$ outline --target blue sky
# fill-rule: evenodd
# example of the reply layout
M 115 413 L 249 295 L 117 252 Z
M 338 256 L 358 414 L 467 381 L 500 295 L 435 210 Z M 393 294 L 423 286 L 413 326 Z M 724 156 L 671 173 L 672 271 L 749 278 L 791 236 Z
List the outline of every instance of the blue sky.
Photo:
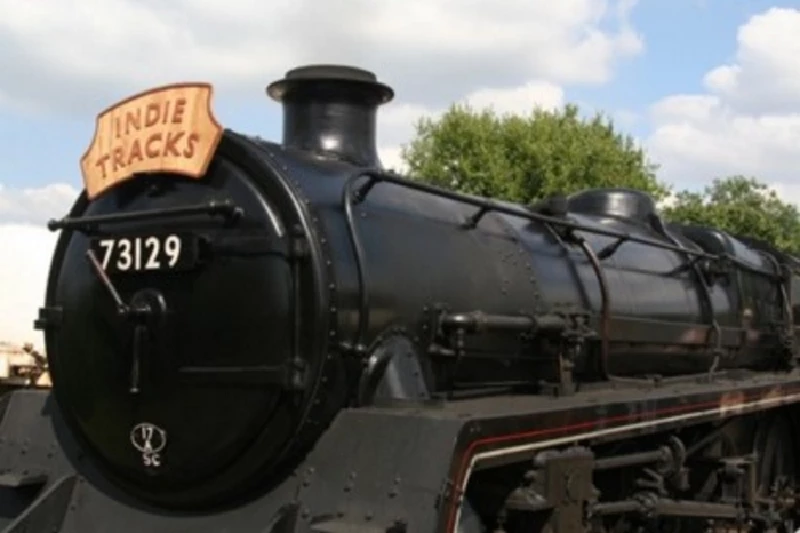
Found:
M 605 86 L 572 90 L 568 93 L 572 99 L 589 103 L 602 109 L 629 109 L 637 113 L 644 113 L 648 106 L 660 98 L 671 94 L 702 92 L 702 76 L 712 68 L 731 59 L 737 28 L 754 14 L 774 5 L 800 5 L 800 1 L 780 3 L 758 0 L 646 0 L 639 3 L 631 14 L 632 24 L 644 35 L 646 50 L 642 55 L 623 64 L 612 81 Z M 639 122 L 635 128 L 629 128 L 632 133 L 643 136 L 648 132 L 646 124 Z
M 621 122 L 621 126 L 638 137 L 646 137 L 652 128 L 645 116 L 649 106 L 661 98 L 672 94 L 702 92 L 702 76 L 717 65 L 730 61 L 734 53 L 737 28 L 752 16 L 773 6 L 800 7 L 800 1 L 734 0 L 641 0 L 631 12 L 631 24 L 644 37 L 645 49 L 640 56 L 622 61 L 609 83 L 597 86 L 566 87 L 566 98 L 594 108 L 612 111 L 625 110 L 641 116 L 631 123 Z M 0 135 L 5 141 L 0 148 L 0 183 L 10 187 L 40 187 L 53 182 L 66 182 L 79 186 L 78 160 L 93 132 L 94 116 L 90 114 L 75 115 L 66 110 L 57 114 L 5 111 L 0 112 Z M 258 132 L 269 138 L 278 138 L 280 134 L 280 114 L 278 106 L 264 96 L 260 86 L 253 86 L 249 95 L 239 99 L 216 98 L 216 112 L 226 126 L 251 132 Z M 53 86 L 50 91 L 59 91 L 59 87 Z M 265 76 L 264 85 L 270 80 Z
M 80 187 L 80 175 L 79 160 L 90 141 L 94 132 L 95 116 L 45 115 L 15 112 L 0 113 L 0 137 L 6 140 L 0 148 L 0 183 L 15 187 L 41 187 L 53 182 L 66 182 Z M 265 96 L 241 101 L 216 99 L 215 113 L 226 127 L 254 133 L 259 132 L 263 137 L 279 139 L 280 135 L 280 108 Z
M 64 215 L 81 186 L 79 160 L 93 136 L 96 114 L 116 101 L 153 86 L 185 80 L 206 80 L 215 84 L 214 111 L 223 126 L 277 140 L 280 136 L 281 109 L 264 94 L 264 86 L 298 64 L 345 63 L 370 69 L 396 89 L 396 100 L 379 111 L 379 149 L 385 163 L 396 163 L 399 146 L 413 135 L 412 123 L 423 114 L 434 115 L 457 99 L 515 112 L 576 102 L 588 112 L 600 109 L 614 116 L 620 128 L 634 135 L 655 162 L 660 163 L 659 178 L 679 189 L 704 187 L 714 177 L 738 173 L 758 176 L 791 202 L 800 203 L 800 29 L 800 0 L 301 0 L 264 2 L 260 0 L 172 0 L 165 2 L 131 0 L 0 0 L 0 137 L 0 289 L 0 338 L 23 342 L 31 337 L 30 323 L 41 300 L 54 237 L 43 228 L 47 219 Z

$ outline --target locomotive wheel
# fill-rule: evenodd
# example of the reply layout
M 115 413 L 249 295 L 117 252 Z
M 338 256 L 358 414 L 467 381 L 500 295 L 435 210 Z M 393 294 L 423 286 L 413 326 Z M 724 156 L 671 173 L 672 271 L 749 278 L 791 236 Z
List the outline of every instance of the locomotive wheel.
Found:
M 758 454 L 758 484 L 757 491 L 760 497 L 766 498 L 783 486 L 793 490 L 797 486 L 798 476 L 797 461 L 795 455 L 798 449 L 797 425 L 793 417 L 784 412 L 778 412 L 764 420 L 759 422 L 754 439 L 753 451 Z
M 795 413 L 787 409 L 775 412 L 759 420 L 754 438 L 753 451 L 758 454 L 757 498 L 765 500 L 777 500 L 776 509 L 797 507 L 794 501 L 800 490 L 797 459 L 795 455 L 800 447 L 799 430 Z M 783 512 L 787 519 L 782 525 L 775 529 L 780 533 L 793 533 L 797 528 L 798 518 L 796 510 L 788 510 Z
M 799 489 L 798 460 L 794 457 L 800 447 L 799 427 L 793 412 L 787 410 L 772 411 L 728 422 L 708 445 L 698 451 L 701 457 L 720 460 L 752 454 L 756 456 L 755 466 L 756 470 L 755 496 L 756 504 L 762 511 L 769 507 L 786 516 L 787 521 L 771 530 L 775 533 L 794 533 L 797 528 L 795 514 L 781 510 L 792 506 L 793 493 Z M 695 519 L 673 518 L 663 518 L 658 521 L 658 530 L 665 533 L 701 533 L 705 531 L 726 531 L 726 525 L 719 523 L 709 529 L 709 524 Z M 690 494 L 695 494 L 706 483 L 707 479 L 695 478 Z M 622 519 L 613 530 L 618 532 L 633 530 Z M 755 529 L 745 526 L 744 531 L 760 531 L 755 523 Z M 716 496 L 709 501 L 718 501 Z
M 746 440 L 752 434 L 750 425 L 739 421 L 727 421 L 714 431 L 714 437 L 708 440 L 704 446 L 698 447 L 695 451 L 698 458 L 717 460 L 729 457 L 745 455 L 749 452 Z M 659 533 L 704 533 L 710 531 L 705 521 L 701 521 L 679 517 L 659 519 Z M 695 478 L 689 493 L 693 496 L 698 490 L 709 478 Z M 700 442 L 705 438 L 701 432 L 699 438 Z
M 720 458 L 742 456 L 752 453 L 756 455 L 756 476 L 755 499 L 762 509 L 776 499 L 792 498 L 792 492 L 798 491 L 798 462 L 795 457 L 800 445 L 797 421 L 793 412 L 787 409 L 780 409 L 758 414 L 732 423 L 722 431 L 710 455 Z M 796 528 L 793 524 L 796 520 L 794 514 L 790 513 L 787 522 L 772 530 L 778 533 L 793 533 Z M 689 526 L 685 521 L 678 521 L 680 531 L 694 531 L 695 525 Z M 782 504 L 774 505 L 776 511 L 781 512 Z M 696 530 L 705 530 L 703 526 Z

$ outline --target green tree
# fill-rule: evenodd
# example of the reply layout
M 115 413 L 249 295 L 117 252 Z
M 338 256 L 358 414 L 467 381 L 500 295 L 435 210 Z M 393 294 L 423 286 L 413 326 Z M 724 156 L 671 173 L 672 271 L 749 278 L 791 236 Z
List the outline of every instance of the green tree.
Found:
M 416 137 L 402 149 L 402 158 L 409 168 L 409 175 L 419 180 L 468 193 L 526 203 L 558 193 L 568 194 L 582 189 L 596 187 L 624 187 L 644 190 L 660 200 L 668 194 L 668 188 L 655 179 L 656 166 L 649 163 L 643 151 L 636 146 L 632 138 L 616 131 L 613 122 L 598 114 L 590 119 L 581 119 L 577 105 L 568 105 L 554 112 L 535 108 L 528 115 L 498 114 L 491 109 L 475 110 L 467 105 L 453 105 L 437 120 L 423 118 L 416 123 Z
M 766 240 L 781 249 L 794 252 L 800 251 L 800 213 L 794 205 L 784 202 L 765 184 L 752 177 L 736 175 L 716 180 L 701 192 L 682 191 L 675 196 L 673 205 L 663 208 L 663 214 L 668 220 L 713 226 L 735 234 Z

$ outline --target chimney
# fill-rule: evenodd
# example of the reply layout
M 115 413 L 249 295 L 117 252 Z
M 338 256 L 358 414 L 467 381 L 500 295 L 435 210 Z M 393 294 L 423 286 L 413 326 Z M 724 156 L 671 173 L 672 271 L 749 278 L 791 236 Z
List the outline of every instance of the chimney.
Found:
M 376 149 L 376 117 L 377 107 L 392 100 L 394 93 L 390 87 L 378 82 L 374 73 L 354 67 L 335 65 L 309 65 L 290 70 L 283 79 L 271 83 L 266 90 L 269 97 L 283 104 L 283 142 L 284 147 L 313 152 L 319 155 L 344 160 L 360 166 L 382 167 Z

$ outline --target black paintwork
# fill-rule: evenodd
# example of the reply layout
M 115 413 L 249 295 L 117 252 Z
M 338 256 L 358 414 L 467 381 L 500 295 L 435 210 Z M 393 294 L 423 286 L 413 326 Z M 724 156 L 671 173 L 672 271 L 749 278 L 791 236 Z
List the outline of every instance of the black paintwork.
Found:
M 0 423 L 0 530 L 4 533 L 98 533 L 111 530 L 120 533 L 170 533 L 190 531 L 197 533 L 280 533 L 340 531 L 451 531 L 454 506 L 460 497 L 452 488 L 465 474 L 464 466 L 478 452 L 568 436 L 578 441 L 586 432 L 623 426 L 644 420 L 661 423 L 613 435 L 616 441 L 680 427 L 688 422 L 671 420 L 676 415 L 712 409 L 712 413 L 692 419 L 691 424 L 720 419 L 714 408 L 735 401 L 772 398 L 776 405 L 800 391 L 800 377 L 796 371 L 791 373 L 731 376 L 704 383 L 690 381 L 669 387 L 619 387 L 559 399 L 532 396 L 504 397 L 411 405 L 400 404 L 344 409 L 337 414 L 332 424 L 295 471 L 266 493 L 232 507 L 180 512 L 144 504 L 107 480 L 92 456 L 85 454 L 49 391 L 16 391 L 3 397 L 4 415 Z M 518 461 L 530 456 L 530 452 L 500 459 Z M 498 463 L 476 464 L 478 470 Z
M 376 146 L 376 106 L 390 102 L 395 94 L 391 88 L 379 82 L 373 73 L 359 69 L 332 65 L 313 65 L 294 69 L 288 72 L 285 78 L 274 82 L 267 87 L 267 93 L 274 100 L 282 103 L 284 112 L 283 131 L 283 145 L 294 149 L 331 155 L 358 165 L 375 167 L 380 166 Z
M 259 468 L 271 468 L 276 457 L 297 445 L 295 432 L 319 423 L 320 413 L 307 413 L 316 392 L 335 403 L 321 405 L 320 412 L 335 406 L 337 391 L 316 390 L 326 359 L 320 355 L 326 334 L 324 294 L 319 289 L 327 285 L 318 269 L 324 263 L 315 247 L 308 250 L 309 258 L 295 267 L 289 250 L 280 242 L 308 224 L 297 197 L 289 194 L 282 181 L 247 178 L 268 172 L 262 152 L 226 138 L 204 182 L 155 177 L 122 187 L 84 207 L 82 198 L 73 211 L 92 215 L 133 212 L 145 208 L 168 208 L 214 200 L 229 200 L 246 212 L 234 226 L 200 215 L 167 222 L 134 221 L 113 226 L 113 234 L 191 230 L 208 241 L 204 264 L 192 273 L 141 273 L 113 276 L 114 286 L 126 303 L 144 288 L 160 290 L 167 305 L 163 324 L 150 329 L 151 339 L 141 354 L 140 392 L 130 394 L 134 327 L 115 315 L 114 301 L 86 260 L 87 235 L 75 232 L 58 243 L 47 305 L 61 308 L 61 323 L 47 331 L 51 375 L 60 382 L 56 391 L 68 416 L 95 453 L 100 453 L 118 475 L 132 479 L 153 497 L 170 490 L 198 499 L 218 497 L 217 492 L 243 488 L 247 479 L 264 477 Z M 150 422 L 167 429 L 174 460 L 165 462 L 156 477 L 142 469 L 140 456 L 130 445 L 129 431 L 139 422 Z M 299 355 L 306 382 L 300 392 L 288 386 Z M 327 386 L 341 389 L 335 369 L 326 372 Z M 274 379 L 285 368 L 287 380 Z M 294 334 L 295 320 L 300 326 L 299 336 Z M 205 435 L 202 446 L 198 445 L 198 435 Z M 247 453 L 261 456 L 255 462 Z M 240 280 L 233 289 L 229 280 Z M 248 165 L 260 165 L 258 172 Z
M 195 231 L 209 240 L 206 262 L 193 273 L 116 275 L 113 281 L 125 302 L 146 287 L 160 290 L 167 304 L 166 320 L 142 358 L 141 392 L 129 393 L 132 327 L 115 316 L 112 299 L 85 260 L 87 237 L 76 232 L 59 246 L 47 306 L 63 308 L 62 324 L 48 332 L 48 352 L 57 396 L 94 453 L 100 453 L 113 468 L 155 497 L 176 503 L 193 502 L 204 496 L 212 500 L 262 469 L 273 468 L 283 446 L 297 447 L 293 432 L 311 427 L 309 440 L 325 427 L 325 415 L 305 411 L 323 403 L 333 414 L 357 387 L 347 361 L 362 354 L 343 351 L 342 346 L 364 345 L 367 357 L 387 332 L 404 332 L 411 338 L 423 338 L 424 311 L 437 303 L 454 311 L 478 310 L 497 315 L 543 314 L 562 309 L 600 309 L 598 281 L 581 249 L 560 244 L 541 224 L 505 214 L 487 213 L 474 230 L 461 227 L 474 208 L 459 202 L 389 184 L 377 184 L 351 214 L 363 253 L 364 282 L 369 294 L 367 330 L 358 338 L 360 296 L 357 267 L 342 206 L 343 184 L 356 170 L 347 163 L 316 160 L 313 156 L 228 132 L 207 179 L 198 182 L 164 177 L 143 179 L 111 191 L 77 212 L 94 215 L 187 205 L 211 200 L 232 202 L 245 212 L 235 225 L 201 216 L 154 223 L 136 221 L 113 227 L 114 236 L 131 232 Z M 601 263 L 607 276 L 611 318 L 609 370 L 614 374 L 702 372 L 712 364 L 700 292 L 691 270 L 679 271 L 686 260 L 677 252 L 628 241 Z M 458 369 L 458 386 L 538 381 L 542 354 L 529 353 L 515 334 L 471 338 Z M 722 362 L 725 367 L 751 362 L 739 335 L 742 296 L 752 303 L 755 326 L 782 316 L 774 294 L 778 283 L 763 275 L 735 272 L 759 285 L 761 293 L 740 293 L 739 284 L 708 286 L 715 317 L 722 330 L 721 347 L 742 355 Z M 163 466 L 155 473 L 143 471 L 137 451 L 129 446 L 128 432 L 138 422 L 151 422 L 167 430 L 171 438 Z M 581 224 L 662 242 L 668 239 L 648 224 L 618 218 L 569 213 L 569 218 Z M 280 383 L 258 378 L 258 369 L 288 366 L 297 355 L 306 369 L 303 391 L 285 390 Z M 448 363 L 426 358 L 421 340 L 417 347 L 428 392 L 446 390 Z M 294 226 L 304 227 L 310 252 L 294 279 L 286 241 Z M 230 244 L 243 235 L 274 243 L 275 252 L 238 253 Z M 738 243 L 732 252 L 755 268 L 770 272 L 767 260 Z M 594 250 L 613 244 L 614 238 L 581 232 Z M 293 342 L 293 304 L 301 304 L 297 354 Z M 200 367 L 222 367 L 202 382 L 195 382 Z M 760 357 L 769 356 L 759 339 L 750 342 Z M 301 299 L 294 301 L 292 285 L 296 280 Z M 683 246 L 693 247 L 686 237 L 674 236 Z M 232 461 L 245 471 L 233 476 Z
M 357 512 L 380 514 L 382 531 L 393 518 L 415 522 L 424 530 L 440 518 L 434 486 L 445 481 L 453 447 L 485 435 L 501 435 L 545 424 L 564 425 L 586 415 L 583 392 L 571 400 L 527 396 L 522 404 L 506 397 L 514 388 L 528 394 L 549 390 L 540 383 L 563 381 L 567 351 L 581 384 L 616 375 L 704 373 L 713 368 L 776 367 L 785 362 L 792 317 L 785 295 L 789 287 L 783 268 L 765 251 L 709 229 L 668 226 L 653 211 L 652 200 L 635 191 L 591 191 L 531 208 L 439 191 L 380 172 L 374 149 L 374 107 L 392 95 L 369 79 L 353 82 L 369 88 L 342 92 L 329 79 L 324 99 L 295 79 L 277 83 L 271 92 L 287 104 L 286 142 L 281 145 L 227 131 L 206 176 L 201 181 L 170 176 L 138 176 L 90 201 L 82 194 L 61 229 L 39 325 L 44 328 L 56 403 L 48 403 L 46 415 L 13 421 L 11 435 L 32 431 L 69 458 L 70 468 L 45 467 L 56 507 L 64 491 L 80 491 L 83 506 L 69 513 L 63 531 L 85 531 L 83 521 L 104 512 L 139 530 L 168 531 L 184 527 L 203 532 L 193 519 L 168 519 L 168 511 L 143 510 L 134 498 L 165 509 L 206 510 L 225 504 L 245 506 L 202 517 L 205 531 L 224 531 L 235 524 L 258 524 L 263 531 L 280 505 L 291 504 L 298 481 L 289 476 L 297 464 L 327 473 L 312 492 L 316 517 L 346 500 L 348 468 L 374 476 L 358 497 Z M 198 265 L 191 270 L 106 274 L 88 254 L 90 238 L 160 234 L 185 231 L 198 238 Z M 152 423 L 167 432 L 159 468 L 147 468 L 129 433 L 139 423 Z M 370 403 L 387 400 L 426 400 L 468 393 L 472 388 L 491 397 L 447 404 L 440 410 L 425 408 L 372 410 Z M 397 461 L 400 477 L 416 476 L 413 500 L 384 501 L 391 461 Z M 86 483 L 54 485 L 59 474 L 78 470 Z M 35 406 L 34 396 L 15 395 L 18 414 Z M 410 468 L 425 453 L 443 470 Z M 625 410 L 638 393 L 629 390 L 613 400 Z M 80 451 L 104 473 L 74 464 Z M 349 101 L 353 94 L 369 94 L 365 104 Z M 679 401 L 674 390 L 663 398 L 666 403 Z M 457 330 L 471 317 L 471 332 Z M 428 511 L 408 515 L 419 504 Z

